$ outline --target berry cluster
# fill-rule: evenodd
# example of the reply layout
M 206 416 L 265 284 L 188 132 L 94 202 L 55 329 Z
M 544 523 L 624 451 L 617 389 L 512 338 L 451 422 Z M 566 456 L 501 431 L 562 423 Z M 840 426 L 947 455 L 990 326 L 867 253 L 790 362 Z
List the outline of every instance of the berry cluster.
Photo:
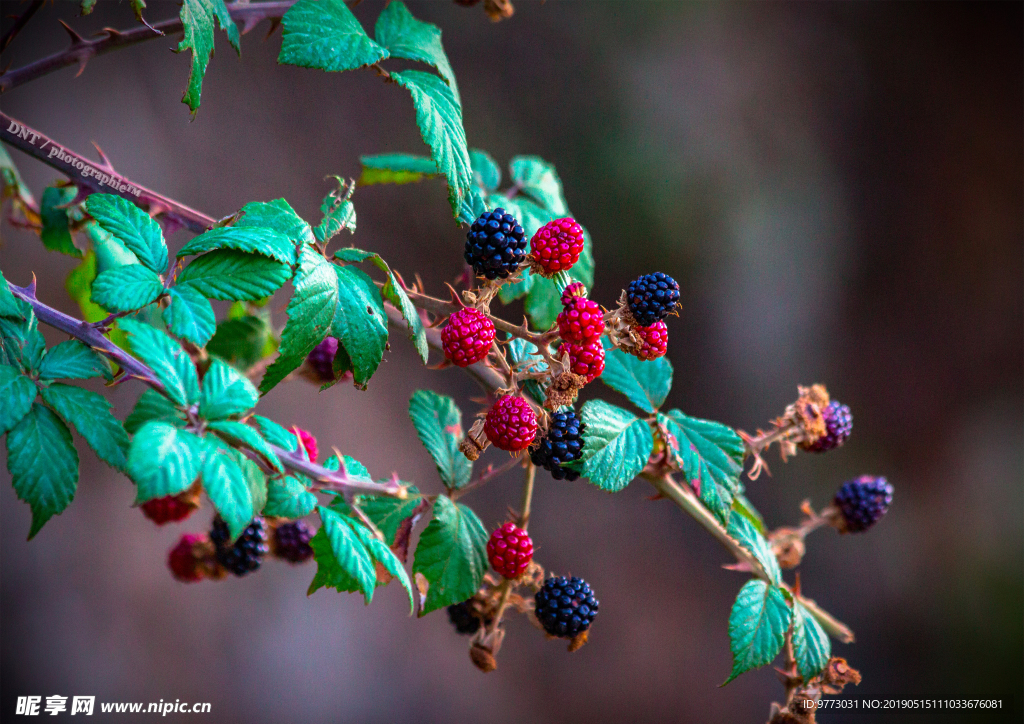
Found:
M 567 286 L 563 292 L 561 299 L 563 310 L 556 318 L 560 336 L 567 342 L 583 345 L 599 344 L 599 340 L 605 329 L 603 314 L 598 304 L 588 299 L 584 285 L 577 282 Z
M 495 339 L 495 328 L 490 319 L 483 313 L 476 309 L 467 307 L 457 311 L 450 316 L 447 324 L 442 330 L 441 335 L 443 352 L 447 360 L 459 367 L 466 367 L 481 361 L 486 357 Z
M 535 596 L 535 614 L 545 631 L 553 637 L 572 638 L 588 629 L 597 615 L 599 604 L 590 587 L 585 581 L 577 577 L 550 577 L 544 581 L 543 585 Z
M 217 562 L 232 574 L 240 577 L 259 569 L 263 558 L 269 551 L 267 531 L 263 517 L 255 517 L 233 544 L 229 542 L 230 536 L 228 526 L 218 515 L 213 522 L 210 538 L 215 547 Z
M 193 496 L 184 495 L 168 496 L 150 500 L 140 506 L 144 515 L 158 525 L 163 525 L 169 522 L 176 522 L 186 519 L 198 506 Z
M 576 264 L 584 248 L 584 235 L 582 227 L 571 217 L 554 220 L 544 225 L 536 232 L 531 240 L 531 250 L 534 262 L 534 270 L 548 277 L 560 271 L 568 270 Z
M 892 485 L 883 477 L 864 475 L 845 483 L 835 496 L 834 503 L 842 515 L 844 531 L 853 533 L 866 531 L 880 520 L 887 511 L 892 501 L 894 490 Z
M 826 432 L 822 437 L 810 442 L 800 443 L 803 449 L 814 452 L 824 452 L 834 449 L 843 445 L 849 437 L 852 431 L 852 415 L 849 407 L 837 401 L 831 401 L 822 411 L 822 416 L 825 422 Z
M 639 326 L 647 327 L 663 319 L 677 308 L 679 300 L 679 284 L 673 279 L 660 271 L 640 277 L 629 284 L 626 293 L 629 309 Z
M 580 458 L 583 445 L 583 437 L 586 427 L 576 412 L 570 410 L 565 412 L 559 412 L 552 415 L 548 433 L 535 448 L 531 449 L 531 459 L 534 464 L 551 472 L 553 478 L 557 480 L 566 479 L 572 481 L 579 478 L 579 473 L 563 466 Z
M 499 449 L 511 452 L 519 452 L 528 448 L 535 438 L 538 427 L 535 413 L 527 400 L 521 396 L 502 395 L 487 413 L 484 426 L 485 435 L 492 444 Z
M 314 532 L 308 524 L 300 520 L 279 525 L 274 529 L 273 544 L 273 555 L 293 563 L 302 563 L 313 557 L 314 551 L 310 544 Z
M 494 570 L 505 578 L 512 580 L 519 578 L 530 564 L 534 550 L 532 540 L 525 530 L 521 529 L 511 522 L 507 522 L 502 526 L 493 532 L 487 544 L 487 551 L 489 563 Z
M 504 278 L 517 271 L 526 256 L 526 242 L 523 228 L 514 217 L 500 207 L 481 216 L 472 225 L 467 237 L 464 256 L 465 260 L 477 274 L 491 280 L 498 278 Z

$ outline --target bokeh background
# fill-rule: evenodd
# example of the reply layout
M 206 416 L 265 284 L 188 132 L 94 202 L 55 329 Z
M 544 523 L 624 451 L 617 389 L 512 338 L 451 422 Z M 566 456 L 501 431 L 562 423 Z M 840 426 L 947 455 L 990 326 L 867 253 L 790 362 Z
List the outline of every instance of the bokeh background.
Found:
M 887 475 L 897 488 L 891 513 L 869 535 L 840 537 L 829 530 L 814 534 L 802 570 L 804 590 L 856 630 L 859 643 L 833 646 L 865 675 L 855 698 L 1001 698 L 1001 712 L 829 712 L 823 722 L 1021 721 L 1024 608 L 1022 400 L 1022 159 L 1022 6 L 1018 3 L 784 3 L 517 2 L 514 19 L 493 25 L 478 8 L 410 1 L 414 15 L 438 23 L 461 88 L 468 139 L 504 164 L 513 154 L 536 154 L 556 164 L 571 208 L 595 239 L 596 297 L 611 305 L 630 278 L 657 268 L 681 282 L 684 314 L 669 322 L 675 381 L 668 404 L 751 431 L 782 411 L 800 384 L 822 381 L 855 412 L 855 432 L 849 445 L 826 456 L 803 455 L 749 486 L 749 496 L 775 526 L 795 522 L 804 497 L 823 506 L 843 481 L 863 472 Z M 215 722 L 601 722 L 640 721 L 761 722 L 782 690 L 770 669 L 746 674 L 729 686 L 728 609 L 744 577 L 720 568 L 729 558 L 698 526 L 639 482 L 613 497 L 585 484 L 539 479 L 531 530 L 546 568 L 585 576 L 603 604 L 589 646 L 572 656 L 514 617 L 495 674 L 477 673 L 442 612 L 411 620 L 400 588 L 384 588 L 367 609 L 357 596 L 305 591 L 314 569 L 272 562 L 249 578 L 186 586 L 171 579 L 163 559 L 180 532 L 208 526 L 208 508 L 180 527 L 156 528 L 132 507 L 133 487 L 82 447 L 82 476 L 75 503 L 28 544 L 29 513 L 0 471 L 3 720 L 12 715 L 16 695 L 96 695 L 99 701 L 211 701 Z M 88 156 L 95 140 L 126 176 L 218 218 L 251 201 L 285 197 L 304 217 L 315 220 L 331 174 L 357 176 L 359 154 L 424 150 L 407 93 L 366 71 L 334 74 L 275 65 L 279 34 L 262 43 L 266 23 L 244 38 L 241 61 L 219 35 L 195 121 L 180 102 L 190 59 L 167 52 L 176 39 L 153 41 L 92 60 L 80 78 L 67 68 L 2 96 L 2 110 Z M 431 491 L 441 487 L 404 411 L 411 392 L 424 386 L 455 396 L 469 415 L 475 388 L 456 370 L 428 373 L 399 336 L 367 392 L 290 383 L 269 393 L 260 411 L 282 422 L 301 424 L 382 476 L 393 471 Z M 408 277 L 418 271 L 433 292 L 460 272 L 463 233 L 450 221 L 442 182 L 358 190 L 356 245 L 378 251 Z M 82 32 L 134 25 L 127 3 L 104 2 L 86 19 L 60 0 L 44 8 L 2 58 L 15 67 L 65 46 L 60 17 Z M 41 299 L 74 312 L 61 284 L 74 260 L 45 251 L 36 237 L 4 224 L 0 260 L 7 278 L 22 284 L 37 272 Z M 465 498 L 493 526 L 519 498 L 517 473 Z M 36 195 L 59 174 L 14 150 L 10 152 Z M 175 15 L 175 4 L 151 0 L 146 15 L 151 22 Z M 370 28 L 384 2 L 365 0 L 354 12 Z M 140 390 L 124 384 L 112 397 L 126 415 Z M 25 3 L 3 2 L 5 17 Z

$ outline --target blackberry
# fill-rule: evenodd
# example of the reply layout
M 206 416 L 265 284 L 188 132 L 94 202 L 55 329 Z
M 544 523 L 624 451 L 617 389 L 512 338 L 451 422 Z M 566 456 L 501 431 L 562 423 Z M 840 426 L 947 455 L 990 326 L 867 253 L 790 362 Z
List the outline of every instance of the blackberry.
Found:
M 522 227 L 516 219 L 500 207 L 482 215 L 473 223 L 467 235 L 464 258 L 477 274 L 492 280 L 499 277 L 504 278 L 515 272 L 525 259 L 527 242 Z
M 598 613 L 599 603 L 588 584 L 578 577 L 551 577 L 544 581 L 542 588 L 535 596 L 535 615 L 544 628 L 550 635 L 565 638 L 572 638 L 588 629 Z
M 571 410 L 553 414 L 548 432 L 537 447 L 531 450 L 531 459 L 534 464 L 550 471 L 554 479 L 574 481 L 579 478 L 579 473 L 563 466 L 580 458 L 583 445 L 583 436 L 586 427 L 577 413 Z
M 826 427 L 826 434 L 811 443 L 800 443 L 803 449 L 814 452 L 824 452 L 842 446 L 849 437 L 852 431 L 852 415 L 849 407 L 837 401 L 832 401 L 821 411 Z
M 217 561 L 227 570 L 237 576 L 243 576 L 258 569 L 261 565 L 262 559 L 269 551 L 268 538 L 265 523 L 262 517 L 256 516 L 232 545 L 228 543 L 230 536 L 228 526 L 219 515 L 213 521 L 210 537 L 215 546 Z
M 319 343 L 307 356 L 307 361 L 321 382 L 333 382 L 336 377 L 333 368 L 334 359 L 338 351 L 339 343 L 338 339 L 329 336 Z
M 454 626 L 459 634 L 468 635 L 475 634 L 479 629 L 481 625 L 481 620 L 475 616 L 468 600 L 460 603 L 451 605 L 447 607 L 447 611 L 450 621 Z
M 874 525 L 887 511 L 892 501 L 894 490 L 892 485 L 887 482 L 886 478 L 864 475 L 845 483 L 835 496 L 834 503 L 839 509 L 843 519 L 845 532 L 857 533 L 865 531 Z
M 309 542 L 315 533 L 308 524 L 303 521 L 296 521 L 279 525 L 274 532 L 274 555 L 293 563 L 303 563 L 314 555 L 314 551 Z
M 644 275 L 630 283 L 627 289 L 627 302 L 630 310 L 638 325 L 642 327 L 648 327 L 663 319 L 677 307 L 679 300 L 679 284 L 666 274 L 659 272 Z

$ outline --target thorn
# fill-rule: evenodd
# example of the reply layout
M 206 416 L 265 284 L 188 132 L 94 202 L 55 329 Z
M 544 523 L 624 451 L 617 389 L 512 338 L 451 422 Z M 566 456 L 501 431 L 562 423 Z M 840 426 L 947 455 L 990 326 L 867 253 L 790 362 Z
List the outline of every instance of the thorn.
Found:
M 269 39 L 281 24 L 281 18 L 270 18 L 270 26 L 264 39 L 265 40 Z
M 70 36 L 72 43 L 72 47 L 80 46 L 86 44 L 85 39 L 62 20 L 57 20 Z
M 77 78 L 82 75 L 85 69 L 90 56 L 89 54 L 84 54 L 79 57 L 79 68 L 74 77 Z
M 92 144 L 101 158 L 101 164 L 99 164 L 102 168 L 112 174 L 116 174 L 116 173 L 109 159 L 98 144 L 92 140 Z
M 445 282 L 445 285 L 449 291 L 453 302 L 457 306 L 461 308 L 465 307 L 465 305 L 462 301 L 461 297 L 451 284 Z
M 110 27 L 104 27 L 98 32 L 93 35 L 99 35 L 102 33 L 106 33 L 106 37 L 101 39 L 106 40 L 115 40 L 123 36 L 122 32 L 114 28 Z

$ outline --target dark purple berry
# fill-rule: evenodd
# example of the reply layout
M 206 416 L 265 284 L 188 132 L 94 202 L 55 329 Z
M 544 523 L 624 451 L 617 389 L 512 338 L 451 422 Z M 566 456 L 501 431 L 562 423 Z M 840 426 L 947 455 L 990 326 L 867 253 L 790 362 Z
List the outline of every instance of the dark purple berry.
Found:
M 551 577 L 544 581 L 542 588 L 535 596 L 535 615 L 546 631 L 551 635 L 566 638 L 572 638 L 588 629 L 598 613 L 599 603 L 588 584 L 578 577 Z
M 326 337 L 323 341 L 318 344 L 310 353 L 307 358 L 309 365 L 323 382 L 332 382 L 335 378 L 333 367 L 334 360 L 338 350 L 339 341 L 333 337 Z
M 227 524 L 218 515 L 213 522 L 210 538 L 215 546 L 215 555 L 218 562 L 226 569 L 237 576 L 243 576 L 258 569 L 261 565 L 262 559 L 269 551 L 267 529 L 262 517 L 255 517 L 233 544 L 229 543 L 230 534 Z
M 586 427 L 577 413 L 572 410 L 553 414 L 548 432 L 537 447 L 531 450 L 531 459 L 534 464 L 549 470 L 555 480 L 566 479 L 572 481 L 579 478 L 579 473 L 563 466 L 580 458 L 583 445 L 583 437 Z
M 447 607 L 447 611 L 449 619 L 459 634 L 468 635 L 475 634 L 479 629 L 481 625 L 481 620 L 475 616 L 470 606 L 468 600 L 460 603 L 451 605 Z
M 834 503 L 841 512 L 846 532 L 856 533 L 865 531 L 875 524 L 887 511 L 892 501 L 894 490 L 893 486 L 887 482 L 886 478 L 864 475 L 845 483 L 835 496 Z
M 815 452 L 824 452 L 842 446 L 850 436 L 852 429 L 852 415 L 849 407 L 837 401 L 831 401 L 822 412 L 826 428 L 826 434 L 812 443 L 800 444 L 805 450 Z
M 274 549 L 275 555 L 293 563 L 302 563 L 314 556 L 314 551 L 309 542 L 315 533 L 308 524 L 303 521 L 295 521 L 280 525 L 275 530 Z
M 658 272 L 642 276 L 630 283 L 627 289 L 627 303 L 634 318 L 639 326 L 648 327 L 663 319 L 677 307 L 680 296 L 678 283 L 666 274 Z
M 500 207 L 481 215 L 472 225 L 467 235 L 464 257 L 466 262 L 472 266 L 476 274 L 492 280 L 499 277 L 504 278 L 515 272 L 525 259 L 527 243 L 523 228 L 513 216 Z

